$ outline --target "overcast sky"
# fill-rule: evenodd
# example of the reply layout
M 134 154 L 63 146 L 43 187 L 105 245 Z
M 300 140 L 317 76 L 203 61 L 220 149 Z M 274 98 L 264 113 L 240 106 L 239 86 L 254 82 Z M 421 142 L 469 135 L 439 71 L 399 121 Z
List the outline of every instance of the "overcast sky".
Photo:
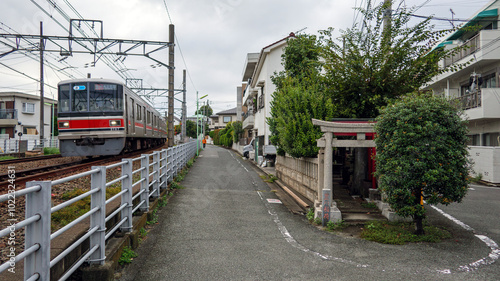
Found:
M 194 114 L 196 106 L 196 90 L 200 96 L 207 94 L 215 113 L 236 106 L 236 87 L 241 85 L 242 72 L 247 52 L 259 52 L 264 47 L 287 36 L 291 32 L 316 33 L 331 26 L 337 30 L 349 28 L 360 18 L 353 8 L 366 5 L 366 0 L 183 0 L 3 0 L 0 12 L 0 33 L 39 34 L 39 24 L 43 21 L 45 35 L 67 36 L 68 21 L 64 18 L 78 18 L 77 12 L 84 19 L 103 20 L 104 38 L 161 41 L 168 41 L 168 25 L 172 22 L 175 26 L 177 41 L 175 61 L 175 88 L 180 90 L 182 82 L 182 69 L 188 69 L 187 96 L 188 115 Z M 35 94 L 39 94 L 39 84 L 30 78 L 38 79 L 40 75 L 37 61 L 38 51 L 29 57 L 22 53 L 13 53 L 0 58 L 0 91 L 16 90 Z M 62 71 L 45 67 L 45 82 L 56 88 L 58 81 L 69 79 L 62 73 L 67 71 L 77 77 L 85 77 L 88 72 L 93 76 L 118 80 L 124 80 L 106 65 L 103 58 L 93 67 L 88 66 L 94 59 L 92 55 L 76 54 L 60 63 L 61 56 L 57 53 L 47 54 L 46 59 Z M 466 19 L 491 1 L 485 0 L 405 0 L 407 6 L 422 6 L 415 14 L 451 19 L 453 9 L 455 19 Z M 168 88 L 166 67 L 157 67 L 153 61 L 143 57 L 129 57 L 121 63 L 113 63 L 131 78 L 144 79 L 144 87 Z M 448 21 L 433 21 L 438 29 L 452 27 Z M 167 52 L 159 52 L 156 58 L 168 64 Z M 166 107 L 165 99 L 157 98 L 154 104 L 158 108 Z M 56 89 L 45 87 L 46 95 L 55 97 Z M 9 51 L 8 47 L 0 44 L 0 54 Z M 181 103 L 176 100 L 175 107 L 180 109 Z M 119 57 L 107 58 L 111 62 Z M 382 0 L 371 0 L 377 4 Z M 176 98 L 183 99 L 181 94 Z

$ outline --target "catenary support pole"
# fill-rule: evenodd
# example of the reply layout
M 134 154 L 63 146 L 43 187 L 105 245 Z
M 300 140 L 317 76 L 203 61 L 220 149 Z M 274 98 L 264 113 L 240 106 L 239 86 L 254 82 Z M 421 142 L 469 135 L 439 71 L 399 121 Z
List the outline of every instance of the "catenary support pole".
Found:
M 175 29 L 173 24 L 169 24 L 169 42 L 171 43 L 169 47 L 169 59 L 168 82 L 168 87 L 169 91 L 168 98 L 168 146 L 173 148 L 174 144 L 174 44 L 175 38 L 174 31 Z

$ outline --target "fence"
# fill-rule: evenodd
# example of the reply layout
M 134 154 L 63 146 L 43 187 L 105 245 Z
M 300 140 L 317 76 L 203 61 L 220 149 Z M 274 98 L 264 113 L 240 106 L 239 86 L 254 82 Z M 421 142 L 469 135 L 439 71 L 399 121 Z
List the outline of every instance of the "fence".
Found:
M 28 182 L 25 189 L 17 191 L 9 188 L 9 193 L 0 196 L 0 203 L 8 200 L 9 208 L 16 204 L 16 198 L 25 195 L 25 220 L 0 231 L 0 238 L 10 235 L 19 229 L 25 228 L 25 250 L 15 256 L 15 263 L 24 259 L 24 280 L 39 280 L 46 281 L 50 280 L 50 269 L 63 259 L 70 253 L 89 238 L 90 244 L 89 250 L 82 254 L 72 266 L 63 275 L 59 280 L 65 280 L 85 262 L 92 264 L 104 264 L 106 240 L 112 236 L 118 229 L 125 233 L 132 229 L 132 216 L 137 211 L 148 211 L 150 198 L 159 198 L 161 189 L 166 189 L 168 184 L 196 153 L 196 141 L 158 151 L 133 159 L 123 159 L 118 163 L 107 166 L 95 166 L 86 172 L 53 181 Z M 91 190 L 57 206 L 51 207 L 51 190 L 53 186 L 65 183 L 86 176 L 91 176 Z M 90 210 L 70 223 L 51 234 L 51 214 L 87 197 L 90 197 Z M 90 218 L 90 226 L 84 235 L 54 258 L 50 259 L 51 241 L 87 218 Z M 121 191 L 106 201 L 106 188 L 121 181 Z M 121 167 L 121 176 L 106 183 L 106 170 Z M 121 202 L 118 208 L 106 217 L 106 204 L 121 198 Z M 106 232 L 106 223 L 118 216 L 122 219 Z M 14 265 L 8 261 L 0 266 L 0 273 L 10 268 Z M 133 171 L 133 166 L 136 161 L 141 164 L 139 169 Z M 134 174 L 140 175 L 140 179 L 134 182 Z M 136 186 L 141 188 L 133 195 L 133 190 Z M 133 202 L 139 202 L 134 207 Z
M 59 139 L 46 139 L 42 142 L 38 139 L 24 139 L 24 136 L 21 140 L 27 142 L 26 150 L 30 151 L 44 147 L 52 147 L 59 148 Z M 0 154 L 5 153 L 15 153 L 19 152 L 20 147 L 20 139 L 11 138 L 12 139 L 0 139 Z

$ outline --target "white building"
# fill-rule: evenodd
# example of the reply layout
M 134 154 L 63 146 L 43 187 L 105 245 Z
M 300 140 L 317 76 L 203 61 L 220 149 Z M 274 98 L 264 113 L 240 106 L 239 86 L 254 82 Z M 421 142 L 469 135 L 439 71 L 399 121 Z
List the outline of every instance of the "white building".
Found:
M 20 133 L 22 133 L 24 139 L 39 139 L 40 133 L 40 96 L 17 92 L 0 92 L 0 134 L 5 138 L 19 138 Z M 44 98 L 44 139 L 50 139 L 52 135 L 53 116 L 57 114 L 57 101 L 49 98 Z
M 214 115 L 210 116 L 210 124 L 209 126 L 210 130 L 221 129 L 225 128 L 227 124 L 227 123 L 231 122 L 238 121 L 237 114 L 237 108 L 232 108 L 227 110 L 219 112 Z
M 296 36 L 292 32 L 290 35 L 282 39 L 263 48 L 260 53 L 251 53 L 247 54 L 242 80 L 243 85 L 242 90 L 242 106 L 244 137 L 241 144 L 247 143 L 254 138 L 258 139 L 260 148 L 269 144 L 270 146 L 269 137 L 271 133 L 266 119 L 271 117 L 271 111 L 270 104 L 273 92 L 277 89 L 271 80 L 271 76 L 275 73 L 284 70 L 282 63 L 282 55 L 287 44 L 288 39 Z M 258 155 L 262 155 L 261 149 Z
M 499 85 L 500 65 L 500 31 L 498 27 L 498 10 L 500 6 L 500 1 L 495 0 L 489 3 L 473 15 L 464 26 L 480 26 L 480 29 L 460 29 L 450 35 L 437 46 L 446 49 L 465 45 L 469 47 L 452 57 L 441 61 L 439 66 L 472 62 L 460 71 L 453 72 L 449 71 L 436 77 L 425 88 L 431 89 L 434 93 L 456 101 L 462 106 L 469 121 L 470 153 L 471 157 L 474 162 L 474 168 L 475 172 L 482 175 L 482 179 L 489 182 L 500 183 L 500 89 Z

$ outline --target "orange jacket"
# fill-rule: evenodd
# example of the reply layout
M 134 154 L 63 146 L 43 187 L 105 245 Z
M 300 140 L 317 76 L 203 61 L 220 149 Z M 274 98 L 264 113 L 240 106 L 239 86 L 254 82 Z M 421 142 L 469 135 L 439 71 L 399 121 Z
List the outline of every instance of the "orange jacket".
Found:
M 205 144 L 207 143 L 205 142 L 207 142 L 205 138 L 203 138 L 202 143 Z

